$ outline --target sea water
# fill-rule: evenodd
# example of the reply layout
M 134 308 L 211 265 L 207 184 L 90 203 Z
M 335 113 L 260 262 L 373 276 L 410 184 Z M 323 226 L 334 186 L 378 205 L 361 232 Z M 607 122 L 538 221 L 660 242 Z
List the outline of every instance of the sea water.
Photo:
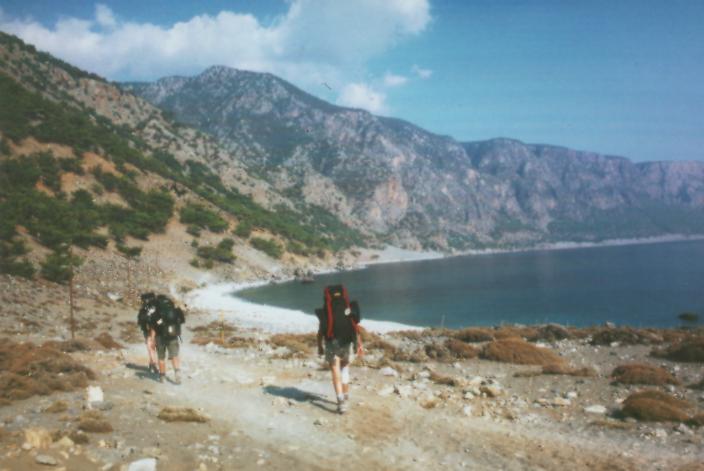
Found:
M 696 312 L 704 319 L 704 241 L 694 241 L 537 251 L 466 256 L 424 261 L 377 265 L 365 269 L 317 276 L 313 284 L 290 282 L 241 291 L 234 295 L 253 302 L 295 309 L 314 315 L 314 309 L 323 305 L 323 289 L 326 285 L 342 283 L 347 287 L 351 299 L 359 301 L 364 318 L 397 322 L 410 325 L 457 327 L 480 325 L 555 323 L 577 326 L 597 325 L 607 322 L 638 327 L 669 327 L 681 325 L 678 315 L 684 312 Z

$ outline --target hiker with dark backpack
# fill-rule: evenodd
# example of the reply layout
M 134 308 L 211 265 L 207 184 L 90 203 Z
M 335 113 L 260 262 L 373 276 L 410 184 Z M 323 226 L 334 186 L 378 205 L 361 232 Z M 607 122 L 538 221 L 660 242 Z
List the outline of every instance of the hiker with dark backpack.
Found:
M 137 322 L 143 334 L 148 354 L 149 366 L 149 372 L 153 374 L 158 374 L 155 333 L 153 323 L 154 314 L 156 313 L 156 295 L 152 292 L 142 293 L 140 297 L 142 303 L 137 318 Z
M 343 415 L 348 409 L 350 382 L 349 365 L 353 359 L 354 353 L 361 356 L 363 352 L 358 324 L 361 320 L 359 306 L 355 301 L 350 302 L 346 289 L 341 285 L 333 285 L 325 288 L 324 293 L 324 307 L 315 311 L 319 321 L 319 328 L 317 338 L 318 354 L 323 355 L 331 370 L 333 385 L 337 399 L 337 412 Z
M 180 369 L 179 346 L 181 330 L 181 324 L 185 323 L 185 316 L 183 310 L 175 306 L 172 300 L 163 294 L 156 297 L 156 315 L 154 320 L 154 324 L 156 335 L 156 348 L 158 357 L 159 371 L 159 381 L 163 384 L 166 373 L 166 362 L 165 360 L 167 351 L 174 370 L 174 383 L 181 384 Z

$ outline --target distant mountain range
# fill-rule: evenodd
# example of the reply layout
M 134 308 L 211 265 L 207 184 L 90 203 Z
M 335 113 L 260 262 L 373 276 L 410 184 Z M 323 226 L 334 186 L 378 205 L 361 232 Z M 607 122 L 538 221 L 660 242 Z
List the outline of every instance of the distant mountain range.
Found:
M 375 116 L 363 110 L 338 107 L 310 95 L 276 76 L 215 66 L 194 77 L 168 77 L 153 83 L 127 83 L 122 88 L 151 102 L 178 121 L 215 137 L 227 150 L 232 159 L 292 201 L 325 208 L 342 221 L 380 241 L 418 249 L 462 250 L 472 248 L 529 246 L 541 242 L 572 241 L 598 241 L 615 238 L 634 238 L 674 234 L 704 234 L 704 162 L 659 162 L 633 163 L 627 159 L 547 145 L 532 145 L 505 138 L 466 143 L 431 133 L 403 120 Z

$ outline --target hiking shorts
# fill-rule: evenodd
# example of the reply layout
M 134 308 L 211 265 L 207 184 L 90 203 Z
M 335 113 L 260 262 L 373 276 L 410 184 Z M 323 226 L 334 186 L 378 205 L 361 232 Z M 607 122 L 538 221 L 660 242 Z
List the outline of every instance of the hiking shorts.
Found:
M 337 339 L 327 340 L 326 338 L 325 345 L 325 360 L 329 363 L 333 363 L 335 357 L 339 357 L 342 363 L 350 363 L 353 359 L 353 355 L 352 351 L 354 342 L 341 342 Z
M 172 359 L 179 356 L 179 340 L 177 337 L 173 338 L 167 338 L 165 339 L 157 335 L 156 340 L 156 346 L 158 358 L 160 360 L 164 360 L 166 356 L 166 352 L 168 351 L 168 358 Z

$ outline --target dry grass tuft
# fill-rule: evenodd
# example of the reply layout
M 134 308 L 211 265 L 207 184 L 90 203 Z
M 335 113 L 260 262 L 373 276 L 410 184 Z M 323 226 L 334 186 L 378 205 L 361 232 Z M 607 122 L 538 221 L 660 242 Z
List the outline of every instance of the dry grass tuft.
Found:
M 244 348 L 251 348 L 256 347 L 257 343 L 256 339 L 248 337 L 233 336 L 226 338 L 224 343 L 220 337 L 201 337 L 199 336 L 192 339 L 190 343 L 203 346 L 212 343 L 221 347 L 229 349 Z
M 518 338 L 507 338 L 489 343 L 481 350 L 480 357 L 484 359 L 507 363 L 545 366 L 563 364 L 565 360 L 549 349 L 538 347 Z
M 698 413 L 686 421 L 687 425 L 694 427 L 700 427 L 704 426 L 704 413 Z
M 208 324 L 191 327 L 190 326 L 190 330 L 195 333 L 201 334 L 204 336 L 220 336 L 221 331 L 226 335 L 231 335 L 235 333 L 238 329 L 234 326 L 228 323 L 216 321 L 213 321 Z
M 572 335 L 568 329 L 558 324 L 548 324 L 538 328 L 534 335 L 530 335 L 526 338 L 532 342 L 542 341 L 553 342 L 572 338 Z
M 56 401 L 44 409 L 43 411 L 47 413 L 59 413 L 64 412 L 68 410 L 68 404 L 64 401 Z
M 284 358 L 305 357 L 312 353 L 317 344 L 316 338 L 316 334 L 293 334 L 286 333 L 282 334 L 277 334 L 270 337 L 269 343 L 276 347 L 283 347 L 289 350 L 289 354 L 281 356 Z
M 209 419 L 190 408 L 179 408 L 165 407 L 160 412 L 157 417 L 162 420 L 168 422 L 190 422 L 205 423 Z
M 120 328 L 120 334 L 119 338 L 124 342 L 131 344 L 140 343 L 144 342 L 144 338 L 141 330 L 135 322 L 131 322 L 123 321 L 118 324 Z
M 401 362 L 422 363 L 428 361 L 429 359 L 428 355 L 425 353 L 424 349 L 419 348 L 414 350 L 402 349 L 397 349 L 394 354 L 391 358 L 394 361 Z
M 544 365 L 541 372 L 545 375 L 565 375 L 579 377 L 594 377 L 598 375 L 594 368 L 588 367 L 575 368 L 563 363 L 555 364 Z
M 71 432 L 70 432 L 68 436 L 72 441 L 76 444 L 84 445 L 89 443 L 90 440 L 88 435 L 84 432 L 80 430 L 75 430 Z
M 429 379 L 437 384 L 451 386 L 459 386 L 461 382 L 454 378 L 450 376 L 441 374 L 434 371 L 430 370 L 430 374 Z
M 669 384 L 678 385 L 681 383 L 666 370 L 657 366 L 646 364 L 629 364 L 619 366 L 614 369 L 611 375 L 614 384 L 634 384 L 657 385 L 662 385 Z
M 116 349 L 124 349 L 124 346 L 114 340 L 112 336 L 108 332 L 103 332 L 94 339 L 97 343 L 101 345 L 105 349 L 109 350 Z
M 91 433 L 109 433 L 113 431 L 113 427 L 111 425 L 99 411 L 88 411 L 81 415 L 78 425 L 78 429 L 84 432 Z
M 496 340 L 515 338 L 522 339 L 535 338 L 538 334 L 538 329 L 534 327 L 506 326 L 502 326 L 493 330 L 493 334 Z
M 451 338 L 445 342 L 445 346 L 452 356 L 457 359 L 465 359 L 476 358 L 479 354 L 479 350 L 472 346 L 467 344 L 463 341 Z
M 685 422 L 689 417 L 686 411 L 692 406 L 685 401 L 681 400 L 662 392 L 655 390 L 646 390 L 631 394 L 624 402 L 620 413 L 625 417 L 631 417 L 641 421 L 668 422 Z
M 373 350 L 380 350 L 385 356 L 393 357 L 396 353 L 397 348 L 392 344 L 384 339 L 379 335 L 372 332 L 368 331 L 360 326 L 360 333 L 364 349 L 368 351 Z
M 684 341 L 673 345 L 663 350 L 654 350 L 651 355 L 667 359 L 672 361 L 685 362 L 704 363 L 704 336 Z
M 491 330 L 486 328 L 464 328 L 454 333 L 453 337 L 464 342 L 471 343 L 475 343 L 486 342 L 496 340 Z
M 89 369 L 75 361 L 68 355 L 58 350 L 48 343 L 38 347 L 31 343 L 16 343 L 6 340 L 0 343 L 0 397 L 9 400 L 21 400 L 37 395 L 47 395 L 55 391 L 68 391 L 87 386 L 89 380 L 95 379 L 95 374 Z
M 453 356 L 449 350 L 445 345 L 441 343 L 434 342 L 425 345 L 424 348 L 425 353 L 429 359 L 442 362 L 450 362 L 454 360 Z
M 77 340 L 57 341 L 47 341 L 44 345 L 66 353 L 83 352 L 90 351 L 94 349 L 90 341 L 82 339 L 75 339 Z
M 636 329 L 629 327 L 624 327 L 612 328 L 604 327 L 593 331 L 591 345 L 609 345 L 615 342 L 625 345 L 644 345 L 659 344 L 663 342 L 663 337 L 653 330 L 643 329 Z

